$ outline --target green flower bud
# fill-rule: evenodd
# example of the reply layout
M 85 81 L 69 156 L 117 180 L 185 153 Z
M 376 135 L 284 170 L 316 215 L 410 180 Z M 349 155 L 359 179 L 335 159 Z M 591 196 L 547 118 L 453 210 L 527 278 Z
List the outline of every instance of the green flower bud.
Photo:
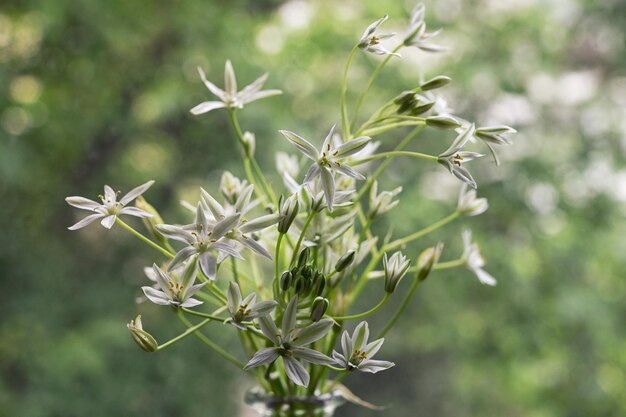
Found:
M 441 129 L 445 129 L 456 128 L 461 126 L 461 124 L 458 120 L 451 116 L 443 115 L 433 116 L 426 118 L 426 124 L 429 126 Z
M 452 79 L 446 76 L 442 75 L 433 78 L 423 83 L 420 87 L 422 91 L 426 91 L 440 88 L 450 83 Z
M 347 267 L 351 265 L 355 258 L 355 253 L 357 253 L 353 250 L 349 250 L 351 251 L 346 252 L 337 262 L 335 265 L 335 270 L 336 272 L 340 272 L 347 268 Z
M 297 194 L 294 194 L 280 203 L 280 219 L 278 223 L 278 229 L 279 233 L 283 234 L 287 233 L 289 229 L 296 217 L 298 213 L 299 209 L 299 203 Z
M 302 266 L 306 265 L 309 256 L 310 250 L 308 247 L 305 247 L 300 253 L 298 259 L 298 264 L 297 262 L 298 267 L 302 267 Z
M 306 278 L 302 276 L 297 276 L 299 277 L 295 278 L 293 286 L 296 293 L 300 294 L 303 290 L 306 284 Z
M 315 292 L 316 296 L 321 296 L 325 288 L 326 284 L 326 280 L 325 276 L 321 273 L 317 273 L 319 274 L 316 277 L 315 288 Z
M 316 297 L 312 304 L 310 318 L 313 322 L 317 322 L 323 317 L 329 306 L 329 300 L 323 297 Z
M 139 347 L 143 350 L 147 352 L 155 352 L 158 348 L 158 344 L 154 338 L 147 332 L 142 328 L 141 315 L 138 315 L 135 319 L 130 321 L 127 326 L 134 340 Z
M 440 256 L 443 249 L 443 243 L 439 242 L 436 246 L 425 249 L 419 256 L 417 262 L 417 268 L 418 270 L 417 277 L 419 281 L 424 281 L 428 276 L 433 267 L 438 261 Z
M 425 113 L 433 107 L 435 103 L 434 101 L 418 101 L 417 105 L 412 109 L 410 114 L 413 116 L 419 116 Z
M 293 281 L 293 277 L 291 271 L 287 271 L 282 274 L 282 275 L 280 279 L 280 286 L 281 290 L 285 292 L 288 291 Z
M 243 140 L 244 146 L 248 149 L 248 153 L 250 156 L 254 156 L 256 148 L 256 138 L 254 134 L 254 133 L 247 131 L 243 134 Z
M 405 113 L 409 111 L 416 106 L 417 102 L 418 102 L 416 98 L 415 93 L 408 91 L 410 92 L 405 92 L 399 95 L 394 101 L 395 104 L 398 105 L 397 113 L 400 114 Z

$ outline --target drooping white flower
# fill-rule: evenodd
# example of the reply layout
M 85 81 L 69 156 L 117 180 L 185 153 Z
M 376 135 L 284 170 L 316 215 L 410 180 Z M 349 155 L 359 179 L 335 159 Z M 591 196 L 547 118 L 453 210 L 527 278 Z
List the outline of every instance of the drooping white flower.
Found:
M 473 123 L 463 128 L 463 129 L 447 150 L 438 156 L 438 162 L 445 167 L 456 177 L 473 188 L 477 188 L 477 185 L 470 173 L 462 164 L 485 155 L 479 153 L 467 151 L 463 151 L 463 149 L 468 140 L 473 136 L 475 129 Z
M 477 192 L 473 189 L 469 189 L 465 183 L 464 183 L 459 194 L 458 202 L 457 207 L 457 211 L 463 215 L 468 216 L 476 216 L 481 214 L 485 212 L 489 207 L 488 202 L 486 198 L 477 198 Z
M 264 316 L 259 318 L 259 325 L 262 332 L 275 346 L 264 348 L 256 352 L 243 369 L 246 370 L 272 363 L 281 357 L 288 378 L 297 385 L 306 387 L 309 383 L 309 374 L 298 359 L 314 364 L 325 365 L 334 365 L 335 361 L 322 353 L 309 348 L 304 347 L 324 337 L 333 326 L 333 321 L 329 319 L 324 319 L 299 329 L 297 325 L 298 297 L 294 296 L 286 307 L 281 324 L 281 329 L 278 329 L 271 316 Z
M 241 330 L 248 330 L 244 322 L 252 320 L 270 314 L 278 303 L 274 300 L 270 301 L 266 301 L 256 302 L 256 295 L 254 292 L 250 294 L 244 299 L 238 284 L 234 282 L 230 282 L 227 294 L 227 305 L 231 318 L 230 323 Z
M 282 94 L 282 91 L 273 89 L 271 90 L 261 90 L 268 76 L 267 73 L 263 75 L 240 91 L 237 91 L 237 83 L 234 71 L 231 62 L 227 60 L 225 66 L 225 72 L 224 91 L 211 82 L 207 80 L 205 73 L 199 66 L 198 71 L 203 82 L 212 94 L 216 96 L 220 101 L 207 101 L 200 104 L 191 109 L 190 112 L 195 115 L 199 115 L 220 108 L 227 108 L 234 109 L 243 108 L 244 105 L 259 99 Z
M 380 350 L 384 342 L 384 337 L 368 343 L 369 335 L 369 330 L 368 323 L 363 321 L 354 330 L 351 337 L 346 330 L 342 335 L 341 342 L 343 354 L 333 351 L 332 355 L 338 366 L 346 370 L 351 371 L 357 370 L 363 372 L 370 373 L 374 373 L 391 368 L 396 364 L 388 361 L 375 360 L 371 358 Z
M 207 282 L 194 285 L 197 275 L 197 263 L 195 259 L 192 259 L 185 264 L 180 274 L 169 274 L 162 270 L 154 263 L 153 268 L 159 289 L 148 286 L 142 287 L 143 292 L 148 299 L 154 303 L 160 305 L 169 305 L 188 308 L 202 304 L 202 302 L 191 297 L 203 287 Z
M 366 178 L 346 164 L 343 159 L 355 154 L 362 150 L 371 139 L 370 137 L 364 136 L 354 139 L 338 146 L 334 146 L 332 139 L 334 129 L 333 125 L 322 146 L 322 149 L 318 151 L 310 142 L 298 135 L 290 131 L 282 130 L 279 132 L 308 158 L 315 162 L 308 171 L 303 182 L 308 184 L 319 176 L 321 179 L 321 183 L 325 196 L 328 209 L 332 212 L 335 192 L 335 182 L 333 173 L 336 171 L 344 175 L 360 180 L 364 180 Z
M 144 218 L 152 217 L 152 215 L 145 211 L 135 207 L 125 207 L 132 201 L 146 191 L 155 181 L 151 180 L 135 188 L 130 191 L 117 202 L 117 193 L 108 185 L 104 185 L 104 195 L 100 195 L 101 204 L 87 198 L 76 196 L 67 197 L 65 201 L 70 205 L 77 208 L 94 212 L 72 226 L 68 227 L 69 230 L 76 230 L 84 227 L 96 220 L 101 219 L 101 225 L 110 230 L 118 216 L 124 214 Z
M 426 52 L 442 52 L 447 50 L 447 48 L 428 42 L 437 35 L 442 31 L 438 30 L 430 33 L 426 32 L 425 13 L 425 7 L 423 3 L 418 3 L 411 13 L 409 26 L 407 33 L 403 42 L 405 46 L 414 46 Z
M 358 47 L 368 52 L 380 55 L 392 55 L 400 57 L 400 55 L 390 51 L 383 47 L 380 43 L 381 40 L 395 36 L 395 33 L 379 35 L 375 33 L 379 26 L 388 19 L 387 14 L 368 26 L 363 33 L 358 43 Z
M 481 254 L 478 244 L 472 242 L 472 235 L 471 230 L 465 229 L 462 234 L 464 247 L 463 257 L 465 261 L 467 268 L 471 270 L 477 277 L 481 283 L 492 286 L 495 286 L 497 282 L 495 278 L 483 269 L 485 265 L 485 261 Z

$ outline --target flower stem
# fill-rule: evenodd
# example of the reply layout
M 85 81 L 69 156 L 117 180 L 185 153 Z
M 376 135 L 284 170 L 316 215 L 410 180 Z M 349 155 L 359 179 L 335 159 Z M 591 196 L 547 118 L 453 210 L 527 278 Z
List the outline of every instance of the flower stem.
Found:
M 429 160 L 433 161 L 437 161 L 439 159 L 435 156 L 434 156 L 417 152 L 407 151 L 391 151 L 387 152 L 384 152 L 377 154 L 361 159 L 356 160 L 350 164 L 353 166 L 355 166 L 372 161 L 373 160 L 385 158 L 392 156 L 396 157 L 399 156 L 404 156 L 417 158 Z
M 198 330 L 208 323 L 212 321 L 211 319 L 206 319 L 194 326 L 189 328 L 184 332 L 178 336 L 158 346 L 157 351 L 160 351 L 172 345 Z
M 116 217 L 116 223 L 129 232 L 141 240 L 160 252 L 169 258 L 173 258 L 175 254 L 173 254 L 166 249 L 151 240 L 137 231 L 129 225 L 127 224 L 118 217 Z
M 197 330 L 195 330 L 193 334 L 197 337 L 211 349 L 218 354 L 223 358 L 231 363 L 240 369 L 244 368 L 244 364 L 224 349 L 219 346 Z M 182 312 L 178 312 L 177 316 L 181 322 L 182 322 L 188 327 L 190 328 L 194 326 L 183 316 Z
M 370 90 L 374 82 L 377 78 L 382 70 L 388 62 L 394 55 L 388 54 L 378 65 L 375 69 L 368 81 L 365 88 L 358 99 L 357 104 L 354 111 L 353 120 L 351 126 L 353 129 L 358 118 L 359 112 L 364 102 L 366 97 Z M 403 46 L 402 42 L 392 50 L 393 54 L 394 53 L 398 52 Z
M 413 283 L 411 287 L 398 309 L 394 315 L 376 338 L 382 338 L 395 324 L 408 305 L 413 296 L 414 293 L 421 282 L 418 278 L 419 271 L 417 271 Z
M 224 318 L 210 314 L 199 312 L 185 308 L 181 308 L 182 311 L 188 314 L 216 321 L 223 322 L 227 319 L 225 318 Z
M 368 177 L 365 183 L 361 188 L 357 194 L 355 201 L 359 201 L 362 197 L 369 189 L 376 180 L 393 160 L 396 157 L 390 156 L 380 165 L 372 175 Z M 419 126 L 410 133 L 399 143 L 395 149 L 395 151 L 401 151 L 420 133 L 424 126 Z
M 298 240 L 295 246 L 292 254 L 292 258 L 290 264 L 292 266 L 294 265 L 304 238 L 306 232 L 312 221 L 314 217 L 317 212 L 313 209 L 308 216 L 306 221 L 304 225 Z
M 352 320 L 362 318 L 370 315 L 374 313 L 384 306 L 388 301 L 390 297 L 391 293 L 385 293 L 385 295 L 381 301 L 374 307 L 367 311 L 357 314 L 352 315 L 342 316 L 333 317 L 333 319 L 337 321 L 341 321 Z
M 347 108 L 346 104 L 347 82 L 347 77 L 350 66 L 354 56 L 358 49 L 358 45 L 355 45 L 352 49 L 348 57 L 344 70 L 342 78 L 341 91 L 341 103 L 342 129 L 343 138 L 344 142 L 348 142 L 350 139 L 350 127 Z
M 420 230 L 405 237 L 394 241 L 384 246 L 384 250 L 392 250 L 421 237 L 436 230 L 441 227 L 457 219 L 461 215 L 457 210 L 449 215 L 425 228 Z

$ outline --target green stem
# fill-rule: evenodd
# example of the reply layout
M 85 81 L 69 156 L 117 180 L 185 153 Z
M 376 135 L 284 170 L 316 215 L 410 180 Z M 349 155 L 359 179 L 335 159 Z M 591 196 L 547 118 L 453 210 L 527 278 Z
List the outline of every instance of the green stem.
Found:
M 439 159 L 435 156 L 434 156 L 417 152 L 407 151 L 391 151 L 387 152 L 384 152 L 377 154 L 364 158 L 356 160 L 351 163 L 351 166 L 355 166 L 375 160 L 390 157 L 404 156 L 417 158 L 429 160 L 433 161 L 437 161 Z
M 188 309 L 183 307 L 181 310 L 186 313 L 192 315 L 212 320 L 222 322 L 224 322 L 227 318 L 216 316 L 212 314 L 203 313 Z
M 433 269 L 438 270 L 453 268 L 465 265 L 466 261 L 467 260 L 463 257 L 461 258 L 456 260 L 436 263 L 433 267 Z
M 381 301 L 374 307 L 367 311 L 358 314 L 343 316 L 333 317 L 333 319 L 337 321 L 341 321 L 352 320 L 362 318 L 370 315 L 374 313 L 384 306 L 388 301 L 390 297 L 391 293 L 385 293 L 385 295 Z
M 211 349 L 218 354 L 223 358 L 231 363 L 241 370 L 245 365 L 232 355 L 212 341 L 203 334 L 197 330 L 193 332 L 197 337 Z M 191 323 L 187 320 L 180 311 L 177 316 L 181 322 L 182 322 L 188 327 L 193 327 Z
M 312 221 L 314 217 L 317 212 L 313 209 L 308 216 L 306 221 L 304 225 L 298 240 L 295 246 L 292 254 L 292 258 L 290 264 L 292 266 L 294 265 L 296 260 L 306 232 Z
M 376 338 L 382 338 L 395 324 L 408 305 L 413 296 L 414 293 L 421 282 L 418 278 L 419 270 L 414 279 L 412 286 L 394 315 L 381 332 Z
M 277 240 L 275 254 L 275 272 L 273 286 L 274 299 L 279 301 L 280 287 L 280 265 L 281 245 L 284 234 L 280 232 Z
M 366 129 L 362 129 L 357 132 L 357 135 L 362 136 L 375 136 L 400 127 L 413 126 L 421 126 L 426 125 L 424 121 L 413 120 L 409 121 L 403 121 L 386 124 L 378 127 L 374 127 Z
M 263 202 L 266 196 L 275 206 L 277 202 L 274 194 L 267 182 L 260 168 L 253 155 L 251 155 L 249 147 L 244 141 L 243 134 L 236 115 L 236 110 L 232 109 L 229 112 L 231 123 L 235 131 L 238 140 L 242 147 L 244 154 L 244 168 L 246 169 L 246 173 L 251 184 L 256 184 L 254 179 L 255 175 L 260 183 L 262 189 L 265 196 L 262 196 L 259 191 L 255 189 L 256 193 Z M 250 170 L 250 164 L 251 164 L 254 174 Z
M 189 328 L 184 332 L 178 336 L 158 346 L 157 351 L 160 351 L 172 345 L 193 333 L 201 328 L 208 323 L 212 321 L 211 319 L 206 319 L 194 326 Z
M 395 157 L 390 156 L 381 164 L 371 176 L 369 176 L 364 185 L 359 191 L 356 196 L 355 201 L 359 201 L 377 179 L 387 167 L 391 163 Z M 395 149 L 395 151 L 401 151 L 420 133 L 424 126 L 419 126 L 410 133 L 399 143 Z
M 377 78 L 382 70 L 388 62 L 394 55 L 388 54 L 378 65 L 370 77 L 363 92 L 361 94 L 358 100 L 354 111 L 353 120 L 351 127 L 353 129 L 358 119 L 359 112 L 364 102 L 366 97 L 370 90 L 374 82 Z M 403 47 L 402 43 L 395 47 L 392 52 L 395 53 Z
M 134 229 L 123 221 L 118 217 L 116 217 L 116 223 L 129 232 L 141 240 L 160 252 L 166 256 L 170 258 L 174 258 L 174 255 L 166 249 L 151 240 Z
M 341 103 L 342 129 L 343 138 L 344 142 L 350 141 L 350 126 L 348 117 L 348 113 L 346 104 L 347 82 L 347 77 L 350 65 L 356 52 L 358 49 L 358 45 L 355 45 L 352 49 L 348 57 L 344 70 L 342 79 L 341 90 Z
M 384 250 L 392 250 L 404 245 L 425 235 L 432 232 L 445 225 L 451 222 L 460 217 L 460 213 L 456 211 L 451 214 L 440 220 L 423 229 L 413 233 L 403 238 L 398 239 L 384 246 Z

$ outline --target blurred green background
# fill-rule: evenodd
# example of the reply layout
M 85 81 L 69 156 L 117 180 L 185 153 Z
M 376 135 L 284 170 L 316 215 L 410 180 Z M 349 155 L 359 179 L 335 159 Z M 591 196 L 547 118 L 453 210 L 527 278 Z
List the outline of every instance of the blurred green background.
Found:
M 367 24 L 388 12 L 386 29 L 403 33 L 413 1 L 344 1 L 150 1 L 4 0 L 0 6 L 0 280 L 0 415 L 34 417 L 186 416 L 251 415 L 239 399 L 252 382 L 191 339 L 156 355 L 143 353 L 132 342 L 124 324 L 141 311 L 145 326 L 162 341 L 182 330 L 167 309 L 133 302 L 145 280 L 141 271 L 156 255 L 116 227 L 110 233 L 95 224 L 74 234 L 66 229 L 82 214 L 64 204 L 65 195 L 97 196 L 105 183 L 124 190 L 152 178 L 158 182 L 146 195 L 171 220 L 180 215 L 178 200 L 201 185 L 214 189 L 223 169 L 242 175 L 237 147 L 222 110 L 194 119 L 187 110 L 210 97 L 194 70 L 198 64 L 221 86 L 224 60 L 231 59 L 242 85 L 268 70 L 267 88 L 283 88 L 285 95 L 250 104 L 241 114 L 243 128 L 257 133 L 257 156 L 265 170 L 274 172 L 273 151 L 291 150 L 275 131 L 287 128 L 319 141 L 338 117 L 339 77 L 348 52 Z M 405 50 L 403 60 L 392 60 L 367 103 L 369 109 L 426 78 L 445 73 L 454 80 L 442 93 L 456 113 L 482 125 L 506 123 L 520 130 L 513 145 L 502 150 L 503 165 L 497 168 L 487 159 L 470 167 L 492 207 L 485 215 L 460 222 L 419 242 L 408 251 L 412 255 L 439 239 L 446 240 L 450 260 L 460 251 L 461 224 L 471 226 L 488 262 L 486 269 L 500 280 L 497 288 L 482 287 L 468 270 L 435 273 L 420 289 L 409 312 L 383 348 L 384 356 L 400 365 L 379 375 L 356 375 L 345 381 L 354 392 L 373 403 L 393 405 L 381 413 L 348 405 L 338 411 L 338 416 L 626 416 L 626 238 L 626 50 L 626 3 L 620 0 L 427 0 L 428 27 L 445 29 L 437 40 L 452 50 L 437 56 Z M 452 211 L 459 184 L 443 169 L 405 160 L 393 165 L 383 184 L 403 184 L 402 204 L 391 213 L 397 229 L 422 227 Z M 353 92 L 363 84 L 380 58 L 358 54 L 350 80 Z M 231 331 L 213 330 L 214 337 L 240 355 Z M 422 144 L 446 140 L 450 135 L 436 132 L 425 135 Z M 401 132 L 381 137 L 392 143 Z M 379 297 L 373 292 L 366 306 Z

